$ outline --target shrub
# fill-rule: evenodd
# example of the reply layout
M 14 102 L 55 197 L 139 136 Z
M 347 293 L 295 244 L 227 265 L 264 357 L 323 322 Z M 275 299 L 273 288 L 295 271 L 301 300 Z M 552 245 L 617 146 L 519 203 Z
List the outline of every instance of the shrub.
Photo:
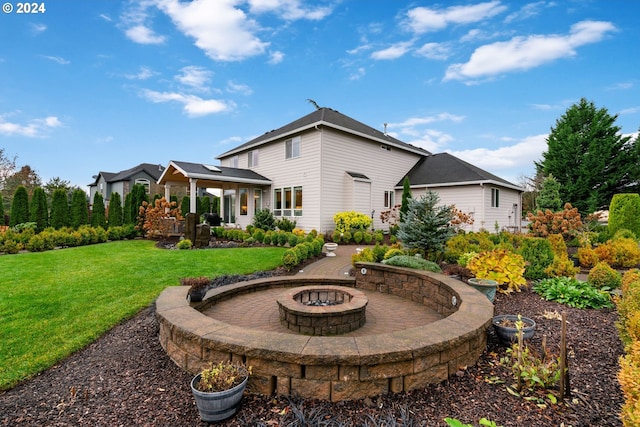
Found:
M 341 237 L 344 243 L 350 243 L 352 239 L 352 233 L 349 231 L 344 231 L 346 232 L 342 233 L 342 237 Z
M 372 243 L 374 235 L 373 234 L 369 232 L 365 232 L 363 235 L 363 239 L 365 244 L 368 245 Z
M 489 250 L 492 250 L 495 246 L 488 232 L 470 232 L 468 233 L 458 233 L 448 240 L 445 247 L 444 259 L 450 263 L 456 263 L 460 257 L 465 253 L 472 252 L 478 253 Z
M 631 239 L 636 240 L 637 238 L 636 234 L 632 231 L 628 229 L 621 228 L 616 231 L 613 235 L 612 240 L 615 240 L 623 238 L 627 238 Z
M 620 288 L 621 283 L 621 275 L 610 266 L 604 262 L 599 262 L 589 271 L 588 278 L 588 282 L 593 286 L 599 289 L 607 288 L 612 289 Z
M 577 252 L 577 256 L 581 267 L 586 268 L 591 268 L 599 262 L 599 258 L 595 250 L 590 246 L 580 247 Z
M 353 211 L 337 212 L 333 217 L 334 222 L 336 226 L 335 230 L 339 232 L 344 232 L 353 229 L 361 230 L 363 231 L 367 229 L 371 226 L 372 220 L 369 216 L 359 212 Z
M 623 275 L 621 291 L 622 289 L 622 295 L 616 299 L 616 302 L 619 318 L 617 326 L 619 330 L 622 340 L 625 345 L 629 345 L 631 341 L 628 329 L 628 322 L 631 316 L 635 313 L 640 313 L 640 280 L 635 278 L 640 274 L 638 270 L 630 270 Z
M 579 272 L 579 268 L 575 266 L 573 262 L 565 255 L 564 259 L 556 256 L 553 261 L 544 271 L 548 277 L 573 277 Z
M 561 234 L 564 240 L 568 240 L 577 235 L 583 226 L 580 215 L 577 208 L 573 208 L 571 204 L 566 203 L 563 210 L 555 213 L 548 209 L 543 212 L 539 210 L 534 214 L 530 212 L 527 214 L 527 218 L 530 222 L 530 230 L 533 235 L 537 237 L 546 237 L 552 234 Z
M 288 241 L 288 237 L 287 233 L 283 231 L 279 231 L 277 235 L 277 242 L 279 246 L 284 246 L 286 245 Z
M 359 252 L 352 254 L 351 258 L 352 262 L 352 265 L 354 265 L 354 267 L 357 262 L 375 262 L 375 255 L 372 249 L 370 248 L 365 248 Z
M 261 243 L 265 242 L 264 241 L 265 233 L 262 229 L 258 228 L 257 228 L 253 231 L 252 235 L 253 239 L 258 242 Z
M 624 194 L 617 194 L 613 195 L 609 208 L 609 212 L 608 225 L 610 234 L 614 234 L 621 229 L 630 229 L 636 236 L 640 235 L 640 195 L 635 193 L 626 193 Z
M 595 251 L 599 259 L 613 267 L 629 268 L 636 267 L 640 262 L 640 248 L 634 239 L 624 238 L 614 240 L 610 240 L 603 244 L 596 247 Z
M 27 223 L 30 219 L 29 202 L 27 189 L 23 185 L 18 186 L 14 193 L 11 208 L 10 221 L 9 225 L 14 226 L 21 223 Z
M 470 260 L 467 267 L 477 278 L 495 280 L 499 285 L 506 285 L 506 289 L 504 286 L 497 287 L 499 291 L 507 293 L 513 291 L 519 291 L 521 286 L 527 284 L 524 277 L 525 267 L 525 262 L 522 256 L 508 251 L 504 249 L 493 249 L 495 250 L 481 252 Z
M 595 288 L 587 282 L 581 281 L 572 277 L 554 277 L 541 280 L 533 286 L 533 290 L 544 298 L 549 301 L 553 301 L 573 307 L 584 309 L 591 309 L 608 308 L 613 307 L 610 295 L 606 292 Z
M 332 242 L 336 243 L 340 243 L 341 239 L 341 233 L 336 230 L 332 232 Z
M 522 243 L 522 246 L 519 250 L 520 255 L 522 255 L 526 263 L 524 276 L 526 279 L 535 280 L 548 277 L 544 270 L 554 261 L 554 252 L 551 244 L 547 239 L 539 238 L 525 238 Z
M 290 247 L 295 247 L 298 243 L 298 237 L 296 234 L 289 232 L 290 233 L 286 233 L 287 237 L 287 243 L 288 243 Z
M 381 262 L 384 258 L 384 256 L 389 248 L 385 245 L 381 245 L 377 243 L 376 244 L 372 249 L 374 254 L 375 262 Z
M 24 249 L 22 244 L 15 241 L 15 240 L 8 239 L 6 240 L 5 240 L 3 245 L 2 250 L 3 251 L 9 254 L 17 254 L 20 250 Z
M 363 232 L 358 230 L 353 233 L 353 239 L 356 244 L 358 244 L 363 241 L 364 236 Z
M 281 231 L 288 232 L 292 232 L 293 230 L 296 226 L 296 221 L 291 221 L 291 220 L 287 218 L 283 218 L 281 219 L 276 221 L 276 225 L 279 230 Z
M 392 257 L 402 255 L 406 255 L 406 253 L 404 250 L 397 248 L 394 247 L 389 249 L 384 253 L 383 260 L 386 260 L 392 258 Z
M 415 256 L 403 255 L 398 255 L 382 261 L 382 263 L 387 265 L 417 269 L 439 273 L 443 272 L 442 271 L 439 266 L 434 262 L 420 258 Z
M 303 244 L 298 244 L 294 247 L 299 251 L 300 257 L 300 261 L 303 261 L 309 258 L 310 255 L 308 246 L 307 246 Z
M 260 209 L 254 213 L 253 222 L 252 222 L 255 227 L 266 231 L 271 230 L 276 230 L 276 220 L 272 213 L 269 209 L 265 208 L 264 209 Z
M 462 267 L 466 267 L 471 259 L 479 253 L 475 252 L 471 251 L 472 252 L 466 252 L 461 255 L 458 258 L 456 263 Z
M 640 425 L 640 383 L 637 378 L 640 378 L 640 341 L 635 341 L 625 356 L 620 359 L 620 370 L 618 374 L 618 379 L 625 398 L 625 402 L 622 408 L 620 416 L 622 422 L 625 427 L 631 427 Z
M 299 264 L 300 260 L 299 260 L 297 252 L 292 248 L 286 250 L 283 254 L 282 259 L 283 266 L 289 271 Z
M 185 250 L 193 248 L 192 247 L 192 243 L 190 239 L 184 239 L 180 241 L 179 241 L 177 245 L 177 248 L 181 250 Z

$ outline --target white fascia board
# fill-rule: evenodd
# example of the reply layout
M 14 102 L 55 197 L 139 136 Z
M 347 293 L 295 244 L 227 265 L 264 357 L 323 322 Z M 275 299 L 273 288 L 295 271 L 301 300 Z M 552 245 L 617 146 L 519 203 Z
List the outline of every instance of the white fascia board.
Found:
M 457 186 L 480 185 L 493 185 L 506 188 L 512 189 L 520 192 L 524 192 L 524 189 L 515 185 L 505 183 L 493 180 L 485 180 L 483 181 L 474 181 L 458 182 L 440 183 L 434 184 L 412 185 L 409 187 L 414 189 L 425 188 L 452 187 Z M 393 188 L 397 190 L 404 188 L 403 186 L 397 186 Z

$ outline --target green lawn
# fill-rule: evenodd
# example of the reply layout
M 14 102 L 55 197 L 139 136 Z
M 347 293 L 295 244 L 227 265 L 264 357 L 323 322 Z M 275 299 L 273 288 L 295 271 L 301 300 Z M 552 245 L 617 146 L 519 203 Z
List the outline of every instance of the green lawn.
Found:
M 181 277 L 205 276 L 211 277 L 227 274 L 245 274 L 261 270 L 270 270 L 281 264 L 283 248 L 273 247 L 177 251 L 157 249 L 152 241 L 136 240 L 113 242 L 61 250 L 0 256 L 0 390 L 10 388 L 22 380 L 44 370 L 91 342 L 118 323 L 150 305 L 165 287 L 178 285 Z

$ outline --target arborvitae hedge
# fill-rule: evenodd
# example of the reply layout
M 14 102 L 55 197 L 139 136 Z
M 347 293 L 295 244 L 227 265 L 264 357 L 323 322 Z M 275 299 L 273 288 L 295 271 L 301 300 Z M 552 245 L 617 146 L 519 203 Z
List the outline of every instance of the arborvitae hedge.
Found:
M 71 218 L 71 226 L 76 229 L 82 225 L 87 225 L 89 222 L 88 214 L 87 197 L 84 191 L 80 189 L 76 189 L 72 194 L 71 206 L 71 210 L 70 214 Z
M 104 200 L 100 193 L 96 192 L 94 196 L 91 217 L 91 225 L 94 227 L 101 227 L 106 229 L 106 222 Z
M 123 224 L 123 212 L 121 198 L 120 194 L 117 192 L 113 192 L 110 199 L 108 209 L 108 221 L 109 227 L 120 226 Z
M 52 196 L 52 202 L 50 218 L 50 224 L 54 229 L 59 229 L 70 225 L 69 207 L 67 191 L 59 188 L 55 190 Z
M 132 221 L 134 224 L 137 223 L 137 219 L 139 215 L 139 208 L 141 207 L 143 202 L 150 202 L 144 186 L 140 184 L 137 184 L 133 186 L 131 193 L 132 195 L 132 204 L 131 208 L 132 212 Z
M 29 206 L 28 194 L 26 188 L 23 186 L 19 186 L 15 191 L 12 203 L 11 212 L 10 222 L 9 226 L 14 226 L 18 224 L 25 223 L 30 221 Z
M 615 194 L 611 201 L 609 209 L 609 217 L 608 221 L 609 233 L 612 237 L 619 229 L 627 229 L 632 231 L 636 237 L 640 237 L 640 195 L 636 193 L 629 193 L 627 194 Z
M 135 224 L 135 220 L 136 216 L 132 215 L 133 194 L 130 191 L 125 197 L 123 208 L 123 225 L 130 224 Z
M 31 222 L 35 222 L 37 225 L 37 230 L 41 231 L 48 227 L 49 223 L 49 216 L 47 200 L 45 191 L 41 187 L 36 187 L 33 192 L 31 204 Z
M 186 214 L 190 213 L 190 197 L 188 196 L 183 196 L 180 206 L 181 215 L 186 216 Z

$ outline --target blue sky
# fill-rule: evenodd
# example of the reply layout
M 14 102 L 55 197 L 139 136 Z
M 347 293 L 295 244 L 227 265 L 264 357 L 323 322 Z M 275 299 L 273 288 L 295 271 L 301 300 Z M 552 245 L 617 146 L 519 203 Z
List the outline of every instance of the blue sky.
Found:
M 170 160 L 215 163 L 216 156 L 256 136 L 314 111 L 308 98 L 383 131 L 384 124 L 393 136 L 433 152 L 448 152 L 515 183 L 534 172 L 534 163 L 546 148 L 545 137 L 566 109 L 583 97 L 614 114 L 623 134 L 635 134 L 640 126 L 640 32 L 636 17 L 640 16 L 640 2 L 632 0 L 497 1 L 273 0 L 137 0 L 48 0 L 40 13 L 18 14 L 16 1 L 11 13 L 0 13 L 0 146 L 9 157 L 17 156 L 17 166 L 30 165 L 45 182 L 55 176 L 85 187 L 99 171 L 116 172 L 146 162 L 167 165 Z

